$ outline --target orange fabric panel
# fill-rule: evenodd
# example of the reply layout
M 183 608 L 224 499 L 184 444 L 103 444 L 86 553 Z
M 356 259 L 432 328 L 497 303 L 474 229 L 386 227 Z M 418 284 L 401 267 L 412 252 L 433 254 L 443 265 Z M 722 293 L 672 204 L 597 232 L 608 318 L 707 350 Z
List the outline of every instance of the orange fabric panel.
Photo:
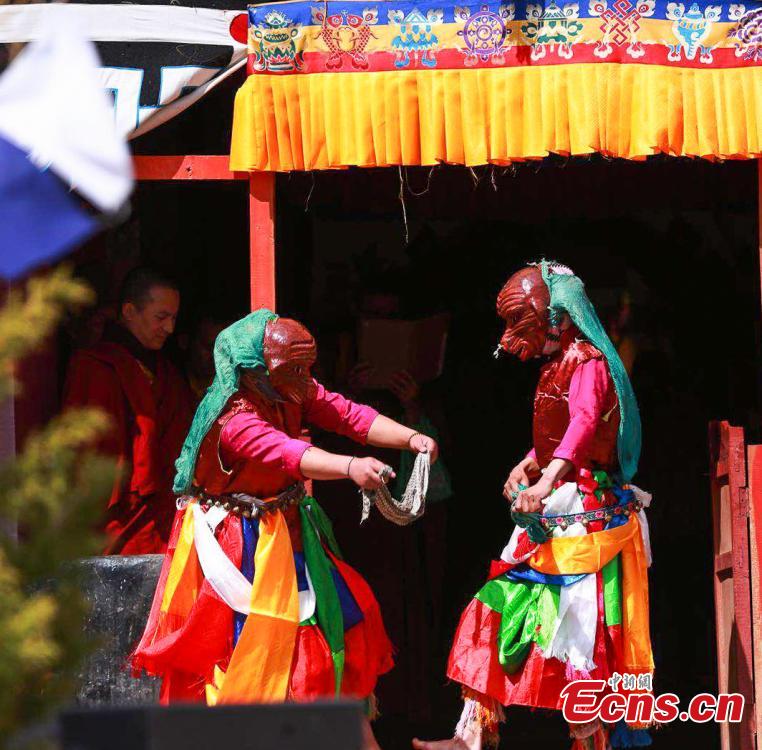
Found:
M 575 155 L 596 153 L 638 160 L 657 153 L 718 159 L 759 157 L 762 146 L 756 123 L 762 116 L 762 77 L 755 68 L 701 69 L 603 62 L 470 70 L 443 69 L 287 75 L 251 74 L 236 96 L 230 168 L 236 171 L 281 171 L 404 165 L 432 165 L 442 162 L 472 166 L 544 158 L 550 154 Z
M 627 523 L 612 529 L 578 536 L 554 538 L 541 545 L 528 561 L 531 567 L 545 574 L 587 574 L 597 572 L 618 554 L 622 555 L 622 600 L 623 666 L 630 673 L 652 672 L 654 667 L 650 638 L 647 563 L 638 516 L 633 513 Z
M 278 702 L 286 699 L 299 619 L 299 603 L 293 552 L 286 521 L 281 511 L 263 514 L 260 518 L 259 537 L 255 555 L 255 570 L 250 611 L 226 672 L 215 674 L 215 686 L 219 691 L 216 696 L 217 704 Z

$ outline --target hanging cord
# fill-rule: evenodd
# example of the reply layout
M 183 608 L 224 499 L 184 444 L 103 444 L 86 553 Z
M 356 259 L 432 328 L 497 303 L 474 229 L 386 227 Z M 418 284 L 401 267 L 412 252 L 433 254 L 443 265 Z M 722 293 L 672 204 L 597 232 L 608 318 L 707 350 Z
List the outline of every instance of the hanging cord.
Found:
M 402 167 L 400 164 L 398 168 L 400 188 L 399 191 L 399 199 L 401 204 L 405 233 L 405 244 L 409 244 L 409 231 L 406 206 L 404 193 L 405 189 L 405 184 Z
M 315 176 L 314 171 L 310 171 L 311 181 L 311 185 L 306 199 L 305 204 L 304 212 L 307 213 L 309 209 L 309 203 L 315 187 Z
M 412 189 L 410 185 L 409 174 L 407 169 L 403 170 L 404 178 L 404 184 L 408 191 L 412 196 L 417 198 L 423 196 L 429 192 L 433 174 L 436 167 L 431 167 L 428 173 L 426 186 L 421 192 L 417 192 Z
M 426 495 L 428 488 L 430 469 L 430 455 L 425 452 L 417 454 L 413 467 L 411 475 L 401 501 L 394 500 L 386 483 L 392 471 L 391 467 L 385 466 L 380 475 L 383 482 L 380 488 L 373 490 L 361 490 L 363 504 L 361 524 L 369 517 L 371 505 L 375 505 L 383 516 L 388 520 L 400 526 L 408 525 L 423 515 L 425 508 Z

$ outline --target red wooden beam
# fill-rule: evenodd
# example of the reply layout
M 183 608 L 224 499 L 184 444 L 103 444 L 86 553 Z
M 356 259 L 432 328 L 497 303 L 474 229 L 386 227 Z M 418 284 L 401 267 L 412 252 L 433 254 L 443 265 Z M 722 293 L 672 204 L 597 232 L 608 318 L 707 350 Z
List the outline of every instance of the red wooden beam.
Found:
M 252 311 L 264 306 L 275 310 L 275 248 L 274 225 L 275 178 L 274 173 L 250 173 L 229 171 L 229 155 L 179 155 L 175 156 L 134 156 L 133 161 L 136 179 L 146 181 L 205 180 L 249 180 L 250 248 L 250 302 Z
M 275 230 L 274 226 L 275 206 L 275 174 L 271 172 L 256 172 L 249 175 L 250 237 L 250 299 L 252 311 L 264 307 L 275 310 L 276 297 L 275 282 Z
M 249 178 L 248 173 L 229 171 L 229 155 L 180 155 L 176 156 L 133 156 L 133 162 L 136 180 L 152 181 L 175 180 L 245 180 Z

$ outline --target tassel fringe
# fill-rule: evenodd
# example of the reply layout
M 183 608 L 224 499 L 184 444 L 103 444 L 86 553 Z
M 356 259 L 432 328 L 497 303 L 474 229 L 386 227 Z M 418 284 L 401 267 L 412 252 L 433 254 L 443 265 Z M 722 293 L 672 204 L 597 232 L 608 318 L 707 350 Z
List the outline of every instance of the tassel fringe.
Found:
M 505 721 L 505 716 L 501 705 L 491 698 L 476 692 L 465 689 L 463 691 L 464 705 L 463 711 L 455 730 L 455 736 L 460 738 L 469 745 L 475 737 L 481 736 L 482 747 L 497 748 L 499 741 L 499 724 Z

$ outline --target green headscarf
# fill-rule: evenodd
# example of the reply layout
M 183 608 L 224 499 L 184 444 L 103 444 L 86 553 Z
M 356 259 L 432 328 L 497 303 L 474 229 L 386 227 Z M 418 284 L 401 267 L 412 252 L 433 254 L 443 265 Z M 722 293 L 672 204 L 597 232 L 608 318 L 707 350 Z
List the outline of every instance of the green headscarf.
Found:
M 637 401 L 629 377 L 616 349 L 607 334 L 585 292 L 583 282 L 567 268 L 543 260 L 540 264 L 543 278 L 550 292 L 550 315 L 557 317 L 566 312 L 580 331 L 604 356 L 608 363 L 620 406 L 620 421 L 618 439 L 618 456 L 622 483 L 628 483 L 637 471 L 641 448 L 641 423 Z
M 239 388 L 240 370 L 265 367 L 263 344 L 266 323 L 279 317 L 269 310 L 263 308 L 250 314 L 226 328 L 217 337 L 214 348 L 215 378 L 198 407 L 175 466 L 176 470 L 173 491 L 179 495 L 189 492 L 192 485 L 198 455 L 202 441 L 222 412 L 229 399 Z

